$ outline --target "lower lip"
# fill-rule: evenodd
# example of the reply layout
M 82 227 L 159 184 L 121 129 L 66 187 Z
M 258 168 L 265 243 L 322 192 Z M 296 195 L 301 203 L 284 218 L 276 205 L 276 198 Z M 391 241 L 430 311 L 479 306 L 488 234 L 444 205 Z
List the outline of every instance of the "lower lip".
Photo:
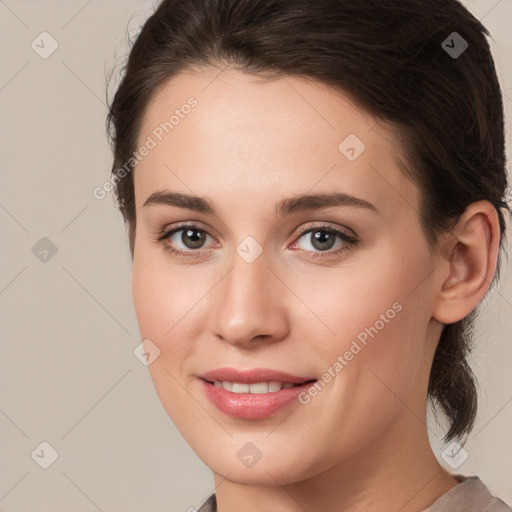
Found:
M 306 383 L 302 385 L 274 392 L 256 394 L 248 393 L 234 393 L 218 387 L 204 379 L 200 379 L 201 385 L 207 396 L 216 407 L 222 412 L 232 417 L 240 419 L 252 420 L 263 419 L 290 405 L 295 402 L 298 402 L 298 396 L 316 383 L 316 381 Z

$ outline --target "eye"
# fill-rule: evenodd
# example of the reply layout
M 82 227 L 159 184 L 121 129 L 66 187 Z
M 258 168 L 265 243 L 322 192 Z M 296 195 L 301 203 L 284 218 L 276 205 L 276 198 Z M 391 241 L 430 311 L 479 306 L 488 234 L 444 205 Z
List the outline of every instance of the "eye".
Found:
M 163 231 L 157 240 L 163 242 L 166 248 L 169 252 L 179 254 L 179 255 L 190 256 L 194 253 L 200 253 L 200 249 L 203 249 L 206 240 L 211 237 L 206 231 L 194 225 L 185 224 L 181 226 L 173 228 L 169 230 Z
M 311 253 L 311 258 L 334 256 L 355 246 L 358 241 L 357 237 L 325 225 L 310 225 L 305 226 L 300 230 L 298 238 L 291 247 L 293 250 L 303 238 L 306 243 L 306 247 L 299 247 L 300 252 Z M 200 256 L 208 238 L 213 238 L 205 230 L 195 225 L 189 224 L 184 224 L 179 226 L 164 230 L 158 236 L 157 241 L 163 243 L 166 250 L 173 254 L 185 257 L 193 257 Z M 333 249 L 338 240 L 338 247 Z
M 357 237 L 325 225 L 317 225 L 313 227 L 304 226 L 299 234 L 299 238 L 291 247 L 299 245 L 300 250 L 313 253 L 311 257 L 315 258 L 336 255 L 355 246 L 358 241 Z M 306 243 L 301 247 L 299 243 L 303 238 Z M 337 241 L 339 242 L 337 247 L 333 249 Z

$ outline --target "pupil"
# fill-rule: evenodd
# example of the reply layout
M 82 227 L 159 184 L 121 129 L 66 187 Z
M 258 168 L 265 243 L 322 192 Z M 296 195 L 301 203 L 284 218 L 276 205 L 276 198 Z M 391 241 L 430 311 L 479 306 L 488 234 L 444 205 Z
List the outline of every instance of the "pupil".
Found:
M 336 237 L 332 235 L 334 234 L 324 230 L 322 231 L 317 231 L 313 233 L 313 246 L 318 249 L 328 249 L 332 248 Z M 321 246 L 327 242 L 328 247 Z M 320 244 L 320 246 L 317 246 L 317 243 Z
M 191 248 L 199 248 L 204 240 L 204 237 L 201 235 L 199 230 L 193 229 L 187 229 L 189 230 L 183 231 L 182 240 L 183 243 Z

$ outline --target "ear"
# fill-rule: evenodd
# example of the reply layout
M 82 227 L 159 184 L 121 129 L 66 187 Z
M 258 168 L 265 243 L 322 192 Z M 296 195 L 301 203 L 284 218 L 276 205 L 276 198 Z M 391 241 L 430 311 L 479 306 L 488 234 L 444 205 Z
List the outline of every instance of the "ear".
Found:
M 467 207 L 455 226 L 446 237 L 445 243 L 436 256 L 436 274 L 440 280 L 434 305 L 433 318 L 444 324 L 449 324 L 460 320 L 467 316 L 478 304 L 488 290 L 496 269 L 499 249 L 500 231 L 498 216 L 495 208 L 490 202 L 482 200 L 471 204 Z

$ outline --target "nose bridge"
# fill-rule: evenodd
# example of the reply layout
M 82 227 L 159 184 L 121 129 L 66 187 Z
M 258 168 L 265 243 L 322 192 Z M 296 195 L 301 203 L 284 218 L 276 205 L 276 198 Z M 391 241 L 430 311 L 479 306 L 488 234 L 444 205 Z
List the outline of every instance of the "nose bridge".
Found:
M 269 267 L 271 263 L 266 253 L 262 252 L 254 258 L 246 256 L 254 249 L 249 245 L 240 244 L 230 262 L 230 268 L 217 287 L 216 293 L 212 297 L 212 308 L 216 311 L 212 317 L 214 333 L 221 336 L 227 341 L 233 343 L 242 343 L 247 342 L 257 336 L 280 337 L 286 327 L 286 322 L 284 308 L 282 302 L 282 290 L 278 290 L 280 284 Z

